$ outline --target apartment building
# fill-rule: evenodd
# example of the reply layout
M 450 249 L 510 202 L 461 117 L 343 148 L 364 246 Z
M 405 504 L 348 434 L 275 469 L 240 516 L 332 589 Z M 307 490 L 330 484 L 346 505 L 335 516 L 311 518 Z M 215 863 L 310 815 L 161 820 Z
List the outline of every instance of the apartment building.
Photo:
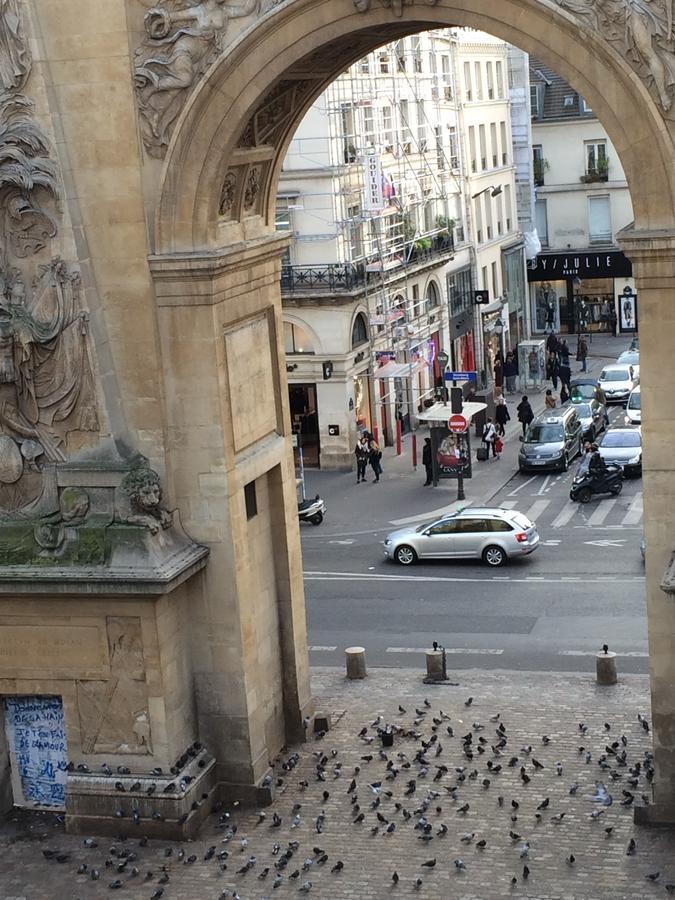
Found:
M 510 136 L 506 45 L 486 35 L 460 29 L 442 29 L 405 38 L 367 55 L 336 80 L 310 109 L 289 146 L 278 191 L 277 228 L 289 231 L 292 238 L 282 273 L 285 344 L 292 422 L 307 465 L 349 469 L 357 435 L 367 429 L 388 445 L 417 425 L 417 415 L 437 397 L 443 382 L 437 359 L 439 350 L 447 350 L 453 371 L 477 371 L 478 387 L 489 390 L 494 354 L 519 327 L 519 309 L 525 307 L 525 281 L 522 242 L 518 236 Z M 480 288 L 490 291 L 487 304 L 475 306 L 475 292 Z M 510 305 L 511 292 L 521 300 Z
M 624 173 L 617 153 L 604 128 L 584 99 L 559 76 L 536 58 L 530 57 L 530 90 L 533 166 L 536 194 L 535 215 L 542 251 L 528 270 L 532 333 L 594 331 L 633 333 L 637 326 L 637 300 L 630 262 L 616 244 L 616 233 L 633 220 L 632 205 Z

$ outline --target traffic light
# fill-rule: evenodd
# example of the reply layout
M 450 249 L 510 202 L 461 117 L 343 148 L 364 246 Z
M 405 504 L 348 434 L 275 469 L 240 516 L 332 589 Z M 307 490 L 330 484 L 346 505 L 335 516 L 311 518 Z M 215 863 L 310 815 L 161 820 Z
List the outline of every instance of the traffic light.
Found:
M 322 363 L 323 379 L 327 380 L 331 378 L 333 373 L 333 361 L 326 361 Z
M 450 394 L 451 412 L 454 414 L 462 413 L 463 405 L 463 392 L 461 387 L 452 387 L 450 390 Z

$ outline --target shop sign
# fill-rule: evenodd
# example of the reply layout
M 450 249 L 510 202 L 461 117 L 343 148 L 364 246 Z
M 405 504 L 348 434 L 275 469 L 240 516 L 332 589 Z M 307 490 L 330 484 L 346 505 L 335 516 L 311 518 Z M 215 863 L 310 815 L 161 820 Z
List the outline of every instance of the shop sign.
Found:
M 536 262 L 533 268 L 528 269 L 528 281 L 538 281 L 569 277 L 589 278 L 612 277 L 629 277 L 632 273 L 631 263 L 621 251 L 611 251 L 609 252 L 586 252 L 559 254 L 541 254 L 536 257 Z

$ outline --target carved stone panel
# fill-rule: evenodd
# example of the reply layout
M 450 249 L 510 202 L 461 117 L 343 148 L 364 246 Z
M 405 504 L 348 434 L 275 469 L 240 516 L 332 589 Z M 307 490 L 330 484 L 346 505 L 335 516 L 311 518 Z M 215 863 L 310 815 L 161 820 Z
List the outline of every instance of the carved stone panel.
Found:
M 105 682 L 77 682 L 78 707 L 82 738 L 83 753 L 150 754 L 152 750 L 146 679 L 140 618 L 123 616 L 119 617 L 108 617 L 106 621 L 110 661 L 110 678 Z
M 243 131 L 238 143 L 239 148 L 258 147 L 267 144 L 276 145 L 293 122 L 300 107 L 316 84 L 315 79 L 289 79 L 280 82 L 265 95 Z
M 271 345 L 275 340 L 270 333 L 270 324 L 267 315 L 263 314 L 247 320 L 227 330 L 224 337 L 225 343 L 227 373 L 235 451 L 239 451 L 278 428 L 278 420 L 275 394 Z M 255 416 L 250 414 L 255 408 Z
M 0 4 L 0 85 L 4 91 L 19 89 L 23 87 L 30 73 L 32 60 L 28 43 L 25 36 L 20 11 L 20 0 L 3 0 Z
M 204 0 L 194 3 L 165 0 L 145 13 L 145 38 L 135 55 L 135 84 L 145 147 L 150 155 L 160 157 L 166 152 L 173 126 L 191 90 L 200 76 L 222 51 L 225 45 L 230 20 L 250 15 L 258 9 L 260 0 L 245 0 L 238 4 L 231 4 L 218 0 Z
M 252 214 L 257 212 L 261 191 L 264 167 L 260 164 L 253 164 L 249 166 L 246 176 L 242 205 L 244 214 Z
M 553 0 L 562 8 L 584 21 L 605 40 L 609 42 L 629 62 L 656 97 L 661 109 L 670 118 L 674 117 L 673 102 L 675 95 L 675 41 L 672 0 Z
M 220 195 L 219 210 L 219 215 L 225 219 L 232 219 L 237 217 L 238 194 L 240 193 L 241 177 L 243 173 L 241 169 L 229 169 L 224 177 Z
M 414 5 L 415 0 L 378 0 L 380 6 L 391 9 L 394 15 L 401 16 L 404 7 Z M 366 12 L 373 6 L 373 0 L 353 0 L 354 5 L 357 10 L 361 12 Z M 433 6 L 437 4 L 438 0 L 424 0 L 425 4 Z

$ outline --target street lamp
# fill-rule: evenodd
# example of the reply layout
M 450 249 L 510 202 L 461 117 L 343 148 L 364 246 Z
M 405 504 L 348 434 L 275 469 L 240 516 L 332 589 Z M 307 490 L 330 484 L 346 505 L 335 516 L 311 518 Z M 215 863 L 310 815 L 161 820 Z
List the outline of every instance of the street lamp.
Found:
M 491 197 L 496 197 L 502 193 L 502 185 L 496 186 L 490 185 L 485 188 L 473 195 L 472 194 L 472 199 L 475 199 L 479 196 L 488 191 L 492 192 L 491 193 Z

